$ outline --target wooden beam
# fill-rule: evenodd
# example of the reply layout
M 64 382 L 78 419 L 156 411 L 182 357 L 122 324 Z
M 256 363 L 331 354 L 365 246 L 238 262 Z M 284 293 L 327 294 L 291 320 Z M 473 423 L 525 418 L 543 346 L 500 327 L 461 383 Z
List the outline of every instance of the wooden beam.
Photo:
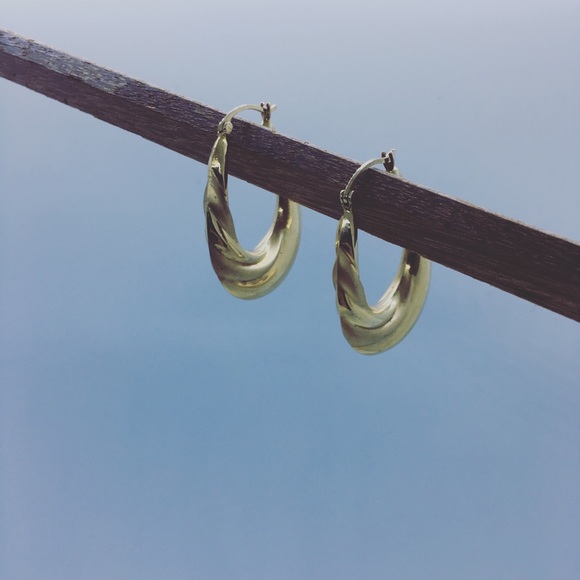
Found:
M 371 169 L 361 177 L 355 206 L 358 228 L 394 244 L 411 249 L 439 263 L 580 322 L 580 245 L 404 180 Z M 0 76 L 29 88 L 205 164 L 217 132 L 216 128 L 224 113 L 0 29 Z M 309 208 L 334 218 L 340 217 L 339 193 L 359 164 L 355 162 L 242 120 L 236 120 L 230 143 L 228 159 L 230 173 L 257 186 L 289 198 Z

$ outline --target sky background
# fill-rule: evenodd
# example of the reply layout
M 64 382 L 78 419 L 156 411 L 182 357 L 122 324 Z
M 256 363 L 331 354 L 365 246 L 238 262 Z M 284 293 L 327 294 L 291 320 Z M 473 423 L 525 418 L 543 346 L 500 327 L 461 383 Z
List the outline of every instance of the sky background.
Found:
M 203 197 L 206 167 L 0 78 L 0 579 L 17 579 L 535 579 L 580 577 L 580 325 L 434 263 L 426 307 L 410 335 L 394 349 L 370 358 L 355 353 L 342 338 L 331 279 L 336 222 L 305 209 L 301 247 L 291 274 L 274 293 L 253 302 L 234 299 L 221 287 L 211 268 L 204 232 Z M 487 1 L 247 2 L 1 0 L 0 26 L 224 111 L 243 103 L 277 102 L 273 122 L 279 132 L 362 162 L 394 146 L 399 167 L 406 178 L 562 236 L 579 240 L 580 67 L 580 3 L 569 0 L 514 2 Z M 274 196 L 232 178 L 230 184 L 231 206 L 242 243 L 254 247 L 269 226 Z M 362 278 L 371 300 L 379 298 L 397 269 L 400 249 L 361 233 Z

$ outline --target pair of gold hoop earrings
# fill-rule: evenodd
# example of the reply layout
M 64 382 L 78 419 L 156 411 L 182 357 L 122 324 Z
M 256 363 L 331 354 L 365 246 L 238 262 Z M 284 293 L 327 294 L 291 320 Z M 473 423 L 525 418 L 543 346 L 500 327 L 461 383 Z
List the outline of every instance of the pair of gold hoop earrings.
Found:
M 254 250 L 248 251 L 239 244 L 228 203 L 227 138 L 233 128 L 232 119 L 242 111 L 253 110 L 262 113 L 262 127 L 271 128 L 271 113 L 276 107 L 266 103 L 259 105 L 242 105 L 229 112 L 218 125 L 218 135 L 211 151 L 208 166 L 208 179 L 204 196 L 207 238 L 212 266 L 223 286 L 234 296 L 244 299 L 259 298 L 274 290 L 285 278 L 294 262 L 298 250 L 300 233 L 300 214 L 298 204 L 278 196 L 274 220 L 269 230 Z M 369 305 L 360 279 L 357 252 L 357 234 L 352 205 L 355 180 L 370 167 L 382 163 L 388 173 L 398 176 L 399 172 L 394 163 L 393 152 L 368 161 L 357 169 L 340 195 L 343 213 L 338 225 L 336 240 L 336 259 L 333 270 L 333 280 L 336 292 L 336 301 L 344 336 L 353 348 L 362 354 L 375 354 L 391 348 L 408 334 L 420 314 L 427 295 L 430 277 L 430 261 L 414 252 L 404 249 L 398 272 L 388 289 L 374 306 Z

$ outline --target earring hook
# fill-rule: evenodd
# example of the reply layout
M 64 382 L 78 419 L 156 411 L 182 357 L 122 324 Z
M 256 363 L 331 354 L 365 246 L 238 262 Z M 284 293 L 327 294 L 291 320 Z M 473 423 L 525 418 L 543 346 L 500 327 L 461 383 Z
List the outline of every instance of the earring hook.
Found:
M 340 200 L 342 208 L 347 211 L 351 211 L 352 207 L 352 197 L 354 193 L 353 186 L 355 181 L 360 175 L 362 173 L 371 167 L 382 163 L 387 173 L 397 173 L 395 165 L 394 154 L 395 150 L 391 149 L 388 153 L 386 151 L 381 152 L 381 157 L 370 160 L 360 166 L 351 177 L 345 188 L 340 193 Z
M 252 110 L 260 112 L 262 117 L 262 126 L 269 128 L 271 127 L 271 114 L 278 106 L 274 104 L 264 103 L 263 102 L 258 105 L 249 104 L 238 106 L 226 114 L 220 122 L 217 129 L 218 135 L 227 135 L 231 133 L 233 129 L 232 119 L 241 112 L 248 110 Z

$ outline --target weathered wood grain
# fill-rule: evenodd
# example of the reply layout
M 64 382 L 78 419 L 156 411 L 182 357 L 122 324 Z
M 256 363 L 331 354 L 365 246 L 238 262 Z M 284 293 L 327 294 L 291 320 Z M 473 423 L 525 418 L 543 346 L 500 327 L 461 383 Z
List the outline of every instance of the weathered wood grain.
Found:
M 359 228 L 383 239 L 418 252 L 434 261 L 580 322 L 580 244 L 538 230 L 418 185 L 372 170 L 360 177 L 358 188 L 366 190 L 356 198 L 357 224 Z M 224 113 L 0 29 L 0 76 L 29 88 L 205 164 L 217 131 L 217 125 Z M 231 134 L 228 160 L 230 174 L 337 219 L 341 212 L 338 193 L 358 167 L 358 163 L 242 120 L 236 120 L 236 130 Z

